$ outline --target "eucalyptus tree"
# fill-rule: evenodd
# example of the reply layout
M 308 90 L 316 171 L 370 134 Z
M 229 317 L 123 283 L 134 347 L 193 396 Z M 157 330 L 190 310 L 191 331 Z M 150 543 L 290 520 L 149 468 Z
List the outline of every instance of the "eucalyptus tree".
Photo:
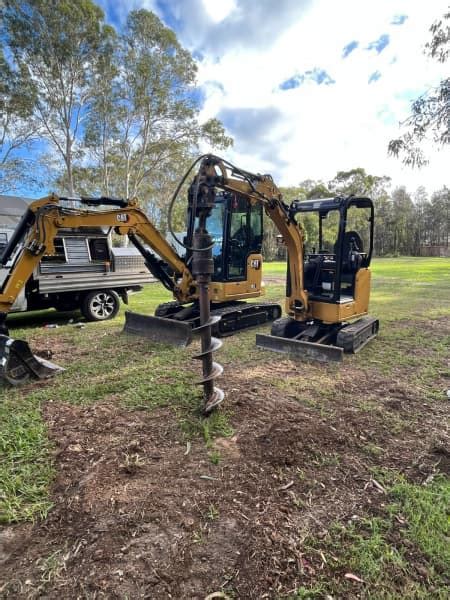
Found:
M 445 186 L 441 189 L 436 191 L 432 194 L 430 206 L 432 215 L 431 219 L 433 235 L 433 243 L 448 247 L 450 244 L 450 189 Z
M 402 124 L 404 132 L 400 137 L 389 142 L 388 150 L 391 155 L 402 158 L 404 164 L 414 167 L 419 167 L 427 163 L 428 161 L 423 149 L 423 142 L 430 139 L 436 146 L 441 148 L 450 144 L 450 77 L 446 77 L 437 85 L 431 88 L 413 102 L 410 116 Z M 426 52 L 432 58 L 442 63 L 447 63 L 450 51 L 450 11 L 440 19 L 435 22 L 430 29 L 431 35 L 431 40 L 426 46 Z
M 393 243 L 392 252 L 396 255 L 410 255 L 414 253 L 417 227 L 417 212 L 409 194 L 404 186 L 400 186 L 392 191 L 392 220 L 391 229 L 393 237 Z
M 390 178 L 386 176 L 373 175 L 366 172 L 364 168 L 356 168 L 346 171 L 339 171 L 334 178 L 329 183 L 329 188 L 335 193 L 342 195 L 368 196 L 373 200 L 377 217 L 375 220 L 374 237 L 374 243 L 375 251 L 381 254 L 388 251 L 392 244 L 392 231 L 390 227 L 386 230 L 386 223 L 391 223 L 392 211 L 392 203 L 389 197 L 388 190 L 390 183 Z M 367 224 L 368 210 L 354 210 L 349 219 L 349 225 L 366 233 L 366 245 L 368 240 L 368 228 Z
M 95 159 L 103 175 L 105 188 L 126 197 L 138 196 L 152 187 L 152 179 L 162 181 L 157 171 L 178 171 L 176 162 L 203 142 L 221 148 L 229 146 L 233 141 L 226 136 L 221 123 L 217 119 L 212 119 L 203 124 L 199 124 L 199 105 L 196 84 L 197 66 L 190 53 L 182 47 L 173 31 L 164 25 L 154 13 L 143 9 L 130 12 L 123 33 L 118 37 L 117 44 L 99 65 L 98 77 L 100 82 L 86 126 L 85 143 L 95 153 Z
M 65 179 L 69 195 L 74 195 L 75 187 L 73 174 L 74 164 L 81 156 L 80 133 L 88 113 L 95 89 L 93 85 L 93 76 L 101 45 L 113 30 L 103 22 L 104 12 L 90 0 L 4 0 L 1 9 L 3 37 L 11 57 L 12 67 L 22 82 L 26 82 L 31 95 L 35 99 L 31 117 L 27 119 L 30 127 L 39 133 L 40 138 L 47 141 L 53 151 L 63 162 L 65 170 Z
M 30 127 L 28 120 L 31 114 L 36 100 L 32 89 L 26 84 L 26 80 L 12 70 L 4 54 L 3 49 L 0 49 L 0 192 L 10 192 L 19 187 L 19 183 L 26 179 L 28 184 L 33 183 L 34 170 L 30 168 L 32 160 L 24 155 L 29 150 L 36 138 L 36 128 Z
M 334 178 L 329 183 L 329 189 L 336 193 L 345 194 L 368 195 L 374 198 L 380 195 L 386 195 L 386 189 L 390 183 L 390 178 L 386 176 L 379 176 L 366 173 L 365 168 L 357 168 L 347 171 L 339 171 Z

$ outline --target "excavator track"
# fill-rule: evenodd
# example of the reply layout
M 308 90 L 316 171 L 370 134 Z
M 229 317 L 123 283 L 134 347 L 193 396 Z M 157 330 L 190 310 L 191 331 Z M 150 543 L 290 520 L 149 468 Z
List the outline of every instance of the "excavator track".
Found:
M 278 304 L 272 303 L 234 302 L 219 306 L 212 304 L 210 312 L 211 316 L 219 316 L 221 319 L 212 326 L 212 335 L 219 337 L 226 337 L 243 330 L 276 320 L 281 316 L 282 310 Z M 195 306 L 188 307 L 175 301 L 162 304 L 158 306 L 155 312 L 155 316 L 173 320 L 190 324 L 194 328 L 198 327 L 200 322 L 198 311 Z
M 293 359 L 318 361 L 323 362 L 342 362 L 344 353 L 355 353 L 362 349 L 365 345 L 377 335 L 379 327 L 379 321 L 373 317 L 367 316 L 349 324 L 340 327 L 317 324 L 303 326 L 289 317 L 285 317 L 273 324 L 271 334 L 256 334 L 256 346 L 266 350 L 287 354 Z
M 378 319 L 368 316 L 366 316 L 353 323 L 346 325 L 339 330 L 336 340 L 336 345 L 342 348 L 347 353 L 356 353 L 360 350 L 372 339 L 377 336 L 379 328 L 379 323 Z

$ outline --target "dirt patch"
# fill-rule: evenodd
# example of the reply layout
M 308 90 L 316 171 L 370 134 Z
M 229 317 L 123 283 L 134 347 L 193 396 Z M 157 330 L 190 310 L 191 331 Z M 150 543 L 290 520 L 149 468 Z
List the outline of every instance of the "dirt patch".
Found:
M 172 409 L 162 408 L 149 412 L 124 410 L 111 402 L 83 408 L 60 403 L 46 403 L 44 414 L 55 450 L 56 479 L 52 491 L 54 507 L 47 519 L 32 526 L 8 527 L 2 535 L 2 570 L 0 592 L 7 598 L 205 598 L 208 593 L 221 590 L 233 592 L 236 598 L 276 598 L 310 582 L 315 577 L 303 544 L 308 535 L 323 536 L 334 520 L 346 521 L 386 501 L 385 495 L 373 481 L 374 468 L 391 467 L 420 482 L 439 470 L 448 471 L 448 446 L 442 426 L 446 405 L 425 403 L 420 390 L 409 383 L 393 382 L 345 364 L 336 376 L 330 396 L 323 397 L 305 384 L 301 397 L 314 399 L 314 403 L 302 402 L 291 388 L 286 390 L 273 380 L 273 366 L 269 364 L 227 375 L 227 406 L 232 408 L 235 433 L 231 438 L 217 438 L 209 448 L 199 439 L 187 447 Z M 280 360 L 276 370 L 283 382 L 292 376 L 300 386 L 306 368 Z

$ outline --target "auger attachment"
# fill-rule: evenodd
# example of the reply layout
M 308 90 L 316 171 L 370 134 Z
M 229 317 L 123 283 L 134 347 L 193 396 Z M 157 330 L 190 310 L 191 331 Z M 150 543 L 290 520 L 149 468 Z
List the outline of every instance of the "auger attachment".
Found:
M 203 404 L 202 411 L 205 416 L 209 414 L 224 400 L 224 392 L 214 384 L 216 378 L 222 374 L 224 368 L 218 363 L 213 361 L 213 353 L 221 347 L 222 343 L 219 339 L 212 336 L 212 328 L 220 321 L 221 317 L 217 315 L 212 316 L 210 311 L 209 288 L 214 267 L 212 255 L 212 239 L 205 228 L 206 214 L 210 207 L 202 205 L 199 215 L 199 225 L 193 236 L 192 272 L 197 284 L 198 292 L 199 325 L 192 330 L 191 323 L 160 317 L 143 315 L 127 311 L 125 317 L 124 333 L 136 335 L 158 342 L 183 347 L 187 346 L 192 342 L 193 336 L 200 337 L 201 351 L 192 358 L 202 361 L 202 379 L 197 383 L 203 386 Z
M 205 415 L 209 414 L 224 400 L 224 392 L 219 388 L 214 386 L 214 380 L 222 375 L 223 371 L 223 367 L 218 363 L 213 361 L 212 354 L 222 347 L 222 340 L 211 336 L 211 327 L 220 320 L 220 316 L 212 316 L 204 323 L 194 330 L 194 333 L 200 335 L 201 343 L 201 352 L 193 356 L 193 358 L 202 361 L 203 377 L 198 383 L 204 386 L 204 402 L 203 411 Z
M 212 354 L 222 346 L 222 342 L 211 335 L 211 327 L 220 321 L 220 316 L 211 316 L 210 311 L 209 288 L 214 267 L 212 255 L 212 239 L 205 227 L 206 214 L 201 210 L 199 220 L 199 225 L 193 236 L 193 251 L 192 270 L 198 286 L 200 319 L 200 326 L 193 331 L 200 336 L 201 344 L 201 352 L 193 357 L 202 361 L 202 367 L 203 377 L 198 383 L 203 385 L 203 414 L 208 415 L 224 400 L 224 391 L 214 385 L 214 380 L 222 374 L 224 368 L 218 363 L 213 361 Z

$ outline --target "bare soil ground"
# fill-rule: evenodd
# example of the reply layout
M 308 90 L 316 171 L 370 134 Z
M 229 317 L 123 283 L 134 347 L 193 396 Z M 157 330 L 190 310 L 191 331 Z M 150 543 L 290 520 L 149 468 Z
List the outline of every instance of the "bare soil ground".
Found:
M 149 411 L 125 410 L 114 399 L 85 407 L 56 402 L 45 403 L 44 414 L 55 450 L 56 479 L 51 492 L 54 507 L 45 521 L 6 527 L 0 537 L 0 595 L 6 598 L 182 598 L 203 599 L 209 594 L 220 591 L 234 598 L 248 599 L 285 597 L 314 580 L 318 572 L 327 569 L 326 559 L 303 544 L 311 535 L 320 539 L 335 520 L 347 521 L 362 514 L 373 513 L 387 501 L 382 487 L 373 474 L 377 466 L 403 472 L 411 481 L 422 482 L 437 469 L 449 474 L 450 450 L 444 426 L 447 410 L 445 403 L 427 401 L 419 388 L 409 382 L 406 370 L 400 381 L 365 368 L 362 362 L 345 363 L 340 369 L 336 385 L 321 398 L 316 381 L 308 382 L 305 367 L 277 357 L 275 370 L 271 362 L 249 367 L 235 362 L 234 371 L 228 371 L 226 389 L 234 435 L 215 439 L 209 447 L 200 438 L 187 443 L 172 408 L 166 407 Z M 357 581 L 348 597 L 361 597 L 361 585 Z M 446 385 L 444 376 L 434 385 L 443 391 Z

